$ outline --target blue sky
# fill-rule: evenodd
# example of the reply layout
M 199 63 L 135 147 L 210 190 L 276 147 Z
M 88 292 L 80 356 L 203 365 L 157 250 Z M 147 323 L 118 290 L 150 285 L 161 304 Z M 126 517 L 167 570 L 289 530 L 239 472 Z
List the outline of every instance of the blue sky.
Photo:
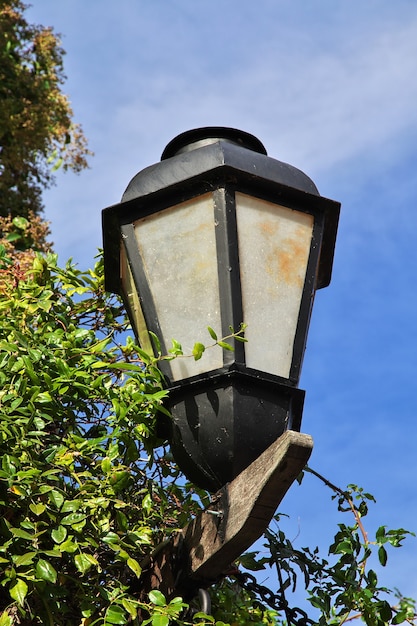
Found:
M 380 524 L 417 531 L 416 439 L 417 309 L 416 269 L 417 261 L 417 5 L 415 0 L 338 0 L 259 0 L 255 3 L 238 0 L 99 0 L 32 0 L 31 20 L 53 27 L 63 35 L 68 79 L 65 89 L 95 153 L 90 169 L 79 176 L 59 174 L 57 186 L 45 194 L 46 216 L 51 222 L 53 238 L 62 263 L 70 256 L 83 268 L 89 265 L 101 240 L 100 211 L 118 201 L 134 173 L 157 161 L 170 138 L 193 127 L 212 125 L 232 126 L 255 134 L 265 145 L 269 155 L 299 168 L 312 178 L 323 195 L 343 203 L 331 286 L 317 294 L 300 387 L 307 391 L 302 430 L 315 438 L 311 466 L 337 484 L 360 483 L 378 499 L 368 523 L 370 533 Z M 297 547 L 331 541 L 334 518 L 326 489 L 309 476 L 302 487 L 294 486 L 280 508 L 291 515 L 287 528 Z M 417 597 L 417 539 L 410 539 L 402 550 L 390 553 L 386 583 Z

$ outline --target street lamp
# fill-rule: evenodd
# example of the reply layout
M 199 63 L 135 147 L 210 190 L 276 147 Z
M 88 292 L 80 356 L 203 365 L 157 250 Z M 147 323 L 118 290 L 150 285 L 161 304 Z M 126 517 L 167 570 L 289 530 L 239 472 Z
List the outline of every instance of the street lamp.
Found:
M 233 352 L 217 346 L 206 350 L 201 359 L 181 358 L 159 363 L 169 388 L 168 406 L 172 415 L 167 435 L 176 461 L 189 479 L 205 489 L 215 491 L 238 475 L 288 429 L 300 431 L 304 393 L 298 385 L 315 290 L 328 285 L 330 281 L 340 204 L 320 196 L 312 180 L 296 168 L 268 157 L 263 144 L 251 134 L 230 128 L 210 127 L 188 131 L 173 139 L 164 150 L 160 162 L 139 172 L 128 185 L 121 202 L 103 211 L 104 252 L 106 284 L 108 290 L 122 295 L 135 333 L 143 349 L 153 353 L 155 349 L 152 333 L 158 336 L 164 354 L 168 354 L 173 338 L 181 343 L 186 354 L 197 341 L 206 344 L 210 341 L 207 326 L 220 339 L 245 324 L 245 343 L 229 338 Z

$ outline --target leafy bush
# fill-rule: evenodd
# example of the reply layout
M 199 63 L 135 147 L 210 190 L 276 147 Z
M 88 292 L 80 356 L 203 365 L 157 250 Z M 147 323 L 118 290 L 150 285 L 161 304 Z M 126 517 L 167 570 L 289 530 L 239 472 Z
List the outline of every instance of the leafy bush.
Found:
M 128 337 L 122 342 L 126 326 L 119 301 L 104 292 L 102 261 L 92 270 L 83 273 L 69 263 L 65 269 L 58 268 L 55 255 L 36 256 L 31 270 L 24 277 L 17 265 L 6 257 L 3 250 L 0 287 L 0 508 L 1 581 L 0 612 L 4 611 L 1 624 L 121 624 L 137 612 L 137 602 L 129 590 L 140 574 L 140 562 L 159 541 L 184 522 L 196 505 L 189 494 L 175 483 L 176 470 L 163 454 L 155 458 L 155 416 L 165 395 L 158 370 L 138 356 L 133 340 Z M 169 475 L 170 485 L 163 484 Z

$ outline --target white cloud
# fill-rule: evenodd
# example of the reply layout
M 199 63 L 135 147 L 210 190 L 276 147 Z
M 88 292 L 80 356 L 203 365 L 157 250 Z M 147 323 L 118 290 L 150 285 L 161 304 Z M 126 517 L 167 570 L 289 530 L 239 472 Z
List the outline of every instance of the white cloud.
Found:
M 335 162 L 366 153 L 372 148 L 379 147 L 408 127 L 415 128 L 417 120 L 417 82 L 415 78 L 417 67 L 417 19 L 413 24 L 404 26 L 397 31 L 380 35 L 363 42 L 348 57 L 319 53 L 307 58 L 302 54 L 293 56 L 288 59 L 271 57 L 266 65 L 264 53 L 248 67 L 242 68 L 231 80 L 229 75 L 225 80 L 213 76 L 187 88 L 179 81 L 174 89 L 169 89 L 174 101 L 161 98 L 162 108 L 170 108 L 175 101 L 186 124 L 189 119 L 238 118 L 248 127 L 258 126 L 265 129 L 271 152 L 276 146 L 298 146 L 294 156 L 310 162 L 314 169 L 333 167 Z

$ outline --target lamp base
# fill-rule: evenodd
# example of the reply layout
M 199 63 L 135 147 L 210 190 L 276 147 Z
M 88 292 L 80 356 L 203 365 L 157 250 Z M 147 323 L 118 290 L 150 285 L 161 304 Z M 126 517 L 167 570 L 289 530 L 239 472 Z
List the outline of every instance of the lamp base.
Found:
M 232 480 L 245 469 L 288 429 L 299 432 L 305 392 L 268 377 L 261 372 L 235 370 L 212 372 L 202 380 L 190 379 L 170 389 L 167 404 L 172 416 L 169 426 L 168 437 L 175 460 L 188 479 L 203 489 L 214 492 Z

